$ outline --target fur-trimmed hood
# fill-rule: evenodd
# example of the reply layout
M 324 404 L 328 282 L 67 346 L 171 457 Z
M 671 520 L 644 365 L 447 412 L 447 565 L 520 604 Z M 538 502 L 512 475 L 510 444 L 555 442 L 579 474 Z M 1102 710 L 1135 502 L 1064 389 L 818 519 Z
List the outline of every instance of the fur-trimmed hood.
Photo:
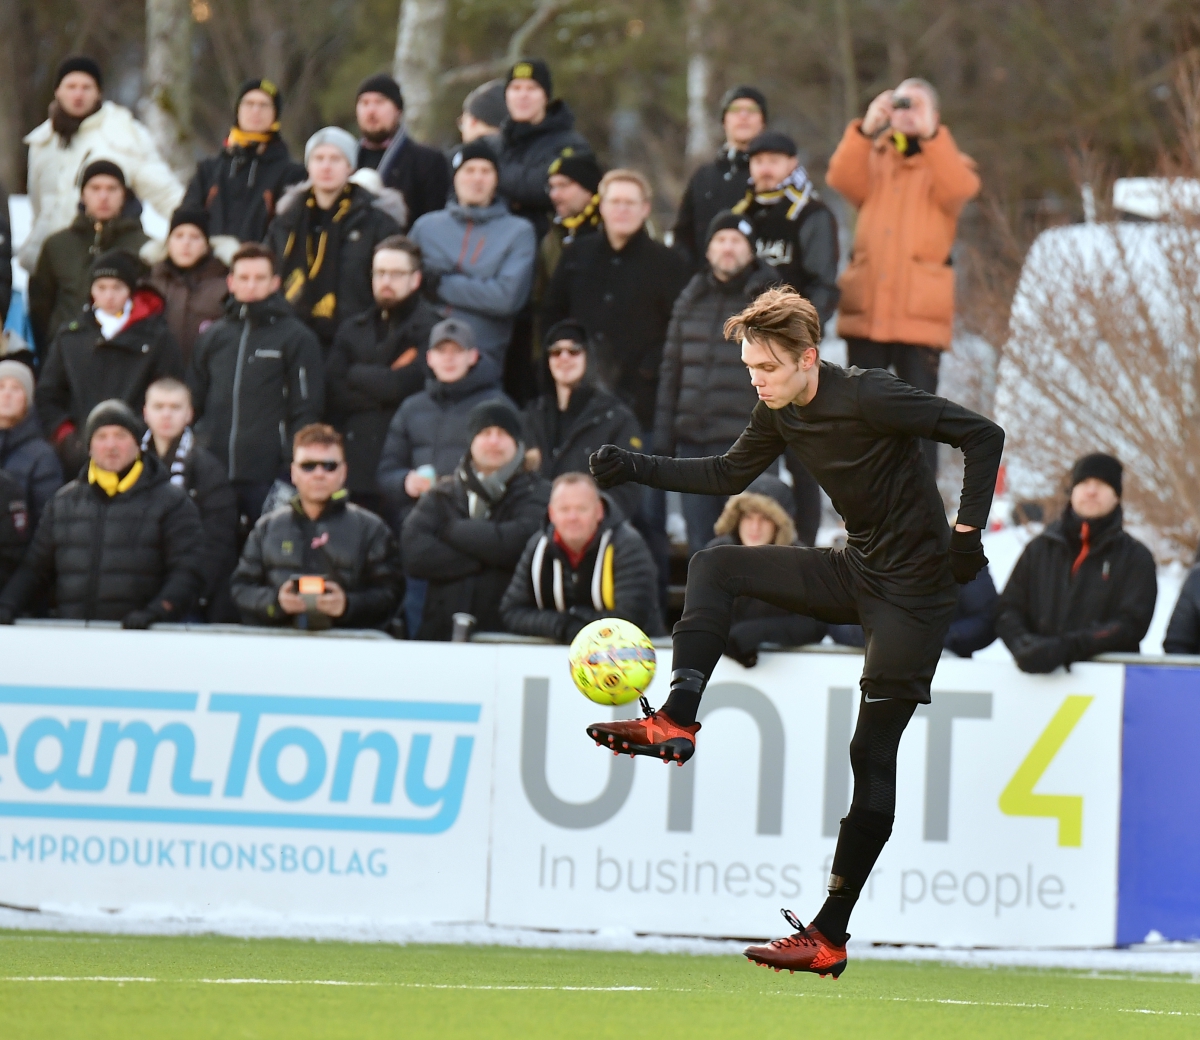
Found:
M 355 172 L 350 179 L 356 204 L 368 204 L 386 214 L 402 227 L 407 226 L 408 208 L 402 193 L 396 189 L 385 187 L 375 170 L 363 169 Z M 312 180 L 306 179 L 290 187 L 285 191 L 276 208 L 276 216 L 283 216 L 293 209 L 312 187 Z
M 781 546 L 795 545 L 796 532 L 793 520 L 778 501 L 769 495 L 747 491 L 729 498 L 718 520 L 714 526 L 714 533 L 718 536 L 731 536 L 736 539 L 738 527 L 743 516 L 752 513 L 762 514 L 776 525 L 776 534 L 773 544 Z

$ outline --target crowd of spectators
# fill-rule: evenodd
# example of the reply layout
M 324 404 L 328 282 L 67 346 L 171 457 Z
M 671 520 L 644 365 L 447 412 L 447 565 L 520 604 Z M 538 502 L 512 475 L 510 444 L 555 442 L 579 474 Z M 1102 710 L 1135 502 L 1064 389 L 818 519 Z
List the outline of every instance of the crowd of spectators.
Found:
M 298 163 L 280 134 L 281 90 L 264 77 L 241 85 L 224 145 L 181 184 L 132 113 L 104 97 L 102 69 L 86 56 L 61 63 L 47 120 L 27 135 L 32 230 L 20 248 L 34 342 L 0 361 L 0 624 L 25 615 L 115 621 L 134 629 L 165 621 L 383 630 L 397 637 L 443 640 L 497 630 L 569 642 L 588 621 L 614 614 L 663 635 L 669 565 L 665 496 L 631 483 L 603 494 L 587 474 L 589 455 L 605 443 L 684 458 L 724 453 L 741 433 L 757 400 L 724 322 L 766 289 L 786 283 L 810 299 L 824 327 L 836 318 L 852 365 L 889 368 L 918 389 L 935 393 L 955 311 L 950 253 L 961 208 L 981 187 L 973 164 L 940 121 L 937 90 L 915 78 L 881 94 L 847 127 L 826 179 L 858 212 L 852 256 L 840 274 L 838 222 L 800 160 L 796 141 L 769 126 L 767 97 L 752 85 L 732 88 L 720 102 L 725 139 L 716 157 L 693 172 L 669 235 L 655 233 L 650 181 L 635 169 L 604 170 L 541 59 L 523 59 L 464 99 L 460 142 L 447 155 L 408 136 L 401 87 L 385 73 L 368 77 L 356 92 L 357 135 L 331 125 L 310 136 Z M 1149 551 L 1122 528 L 1120 462 L 1091 454 L 1073 468 L 1068 507 L 1029 544 L 1000 595 L 986 570 L 962 590 L 946 649 L 966 657 L 1001 637 L 1023 670 L 1044 673 L 1106 651 L 1136 651 L 1155 608 L 1155 569 Z M 732 499 L 684 496 L 689 556 L 713 544 L 814 545 L 821 516 L 820 489 L 798 460 L 788 457 Z M 863 644 L 862 628 L 798 617 L 760 600 L 739 599 L 727 653 L 751 667 L 763 645 Z M 1187 580 L 1167 637 L 1167 652 L 1200 653 L 1200 570 Z M 170 218 L 166 241 L 152 241 L 142 228 L 142 199 Z M 7 205 L 0 214 L 0 304 L 8 308 Z

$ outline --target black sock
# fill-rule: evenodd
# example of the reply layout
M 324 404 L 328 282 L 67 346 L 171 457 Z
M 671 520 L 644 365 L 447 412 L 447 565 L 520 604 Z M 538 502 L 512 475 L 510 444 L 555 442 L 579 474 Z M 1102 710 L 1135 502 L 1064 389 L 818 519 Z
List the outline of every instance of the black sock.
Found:
M 892 818 L 885 814 L 852 807 L 846 818 L 842 820 L 834 858 L 827 899 L 811 924 L 835 945 L 843 945 L 848 937 L 847 928 L 851 914 L 871 871 L 891 833 Z
M 670 693 L 661 710 L 677 724 L 684 726 L 694 723 L 700 702 L 703 686 L 696 681 L 676 679 L 680 672 L 696 672 L 706 682 L 724 651 L 726 641 L 710 633 L 699 631 L 686 631 L 674 634 L 672 663 L 673 673 Z

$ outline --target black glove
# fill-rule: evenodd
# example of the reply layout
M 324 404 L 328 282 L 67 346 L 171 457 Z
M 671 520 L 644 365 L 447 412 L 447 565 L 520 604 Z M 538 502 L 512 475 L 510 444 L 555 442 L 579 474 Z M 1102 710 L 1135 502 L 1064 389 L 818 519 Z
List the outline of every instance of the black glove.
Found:
M 434 302 L 438 302 L 438 290 L 443 276 L 443 272 L 428 270 L 422 271 L 422 282 L 421 289 L 428 299 Z
M 559 642 L 567 644 L 572 643 L 581 630 L 589 623 L 588 619 L 578 616 L 573 611 L 560 618 L 559 625 L 560 635 Z
M 647 457 L 637 453 L 631 452 L 611 444 L 606 444 L 590 456 L 589 463 L 590 473 L 602 489 L 608 489 L 630 481 L 639 482 L 639 461 Z
M 1059 637 L 1049 637 L 1026 635 L 1019 642 L 1013 652 L 1019 668 L 1026 673 L 1035 674 L 1047 674 L 1068 663 L 1068 653 L 1064 640 Z
M 10 625 L 14 624 L 15 617 L 15 613 L 12 608 L 5 606 L 0 606 L 0 625 Z
M 952 531 L 950 539 L 950 561 L 953 575 L 957 584 L 966 584 L 973 580 L 987 565 L 988 561 L 983 550 L 980 529 L 976 529 L 966 532 Z
M 732 625 L 730 631 L 725 650 L 725 654 L 735 660 L 747 669 L 755 667 L 758 662 L 760 640 L 758 628 L 753 622 L 745 622 Z
M 147 608 L 129 612 L 123 619 L 121 624 L 123 629 L 136 630 L 148 630 L 152 624 L 165 620 L 165 613 L 155 605 Z

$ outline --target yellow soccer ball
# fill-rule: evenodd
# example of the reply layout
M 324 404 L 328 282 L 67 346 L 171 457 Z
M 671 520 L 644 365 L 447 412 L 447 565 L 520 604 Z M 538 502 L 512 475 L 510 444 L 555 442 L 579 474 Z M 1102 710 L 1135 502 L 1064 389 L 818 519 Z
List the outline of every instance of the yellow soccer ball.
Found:
M 590 623 L 579 632 L 570 646 L 569 661 L 572 680 L 583 695 L 597 703 L 607 705 L 622 705 L 635 700 L 647 690 L 656 674 L 656 656 L 652 642 L 635 624 L 618 618 L 605 618 Z

